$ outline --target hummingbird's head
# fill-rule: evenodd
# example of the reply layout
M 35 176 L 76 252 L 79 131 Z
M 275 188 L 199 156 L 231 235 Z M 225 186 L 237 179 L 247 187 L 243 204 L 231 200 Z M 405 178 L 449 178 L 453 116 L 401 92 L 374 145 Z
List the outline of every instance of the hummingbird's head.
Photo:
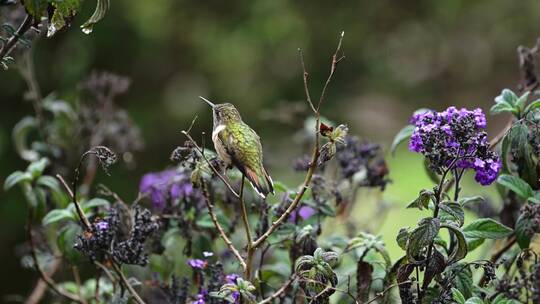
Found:
M 215 126 L 225 123 L 237 121 L 242 121 L 240 114 L 233 104 L 227 103 L 215 104 L 204 98 L 199 97 L 206 102 L 212 107 L 213 111 L 213 118 Z

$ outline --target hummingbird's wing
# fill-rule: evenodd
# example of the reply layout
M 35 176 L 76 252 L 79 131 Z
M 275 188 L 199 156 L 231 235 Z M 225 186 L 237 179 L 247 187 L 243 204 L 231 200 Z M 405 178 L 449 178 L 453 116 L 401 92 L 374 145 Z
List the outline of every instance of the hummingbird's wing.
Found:
M 218 138 L 230 157 L 232 162 L 245 176 L 259 195 L 265 198 L 268 193 L 273 193 L 273 184 L 272 180 L 263 166 L 263 154 L 259 136 L 246 123 L 240 123 L 233 126 L 228 126 L 218 134 Z

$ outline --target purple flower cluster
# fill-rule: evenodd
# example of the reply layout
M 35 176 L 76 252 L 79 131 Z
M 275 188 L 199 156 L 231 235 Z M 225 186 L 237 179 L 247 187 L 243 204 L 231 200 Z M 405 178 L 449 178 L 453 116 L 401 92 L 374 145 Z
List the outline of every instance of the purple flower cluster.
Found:
M 187 263 L 188 265 L 194 269 L 203 269 L 207 267 L 208 262 L 200 259 L 189 259 Z
M 154 207 L 158 210 L 163 210 L 165 207 L 168 200 L 174 201 L 179 200 L 198 201 L 202 199 L 202 195 L 200 191 L 194 188 L 189 175 L 185 170 L 170 169 L 164 171 L 145 174 L 140 182 L 139 191 L 142 193 L 149 195 Z
M 465 169 L 471 168 L 476 171 L 475 180 L 483 185 L 489 185 L 496 179 L 501 168 L 501 163 L 498 155 L 490 150 L 486 132 L 486 119 L 481 109 L 470 111 L 464 108 L 459 110 L 454 107 L 450 107 L 443 112 L 427 111 L 413 115 L 411 122 L 415 127 L 409 143 L 409 150 L 423 154 L 429 160 L 430 168 L 439 174 L 445 170 L 458 168 Z

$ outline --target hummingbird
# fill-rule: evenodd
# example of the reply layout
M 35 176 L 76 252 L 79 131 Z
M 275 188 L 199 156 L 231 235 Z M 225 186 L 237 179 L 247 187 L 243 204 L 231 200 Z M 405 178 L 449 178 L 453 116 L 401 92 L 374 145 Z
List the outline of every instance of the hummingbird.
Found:
M 212 139 L 217 155 L 229 168 L 235 166 L 247 179 L 256 192 L 264 199 L 270 193 L 274 194 L 274 188 L 272 179 L 263 165 L 263 157 L 262 146 L 258 134 L 249 126 L 243 121 L 239 112 L 234 105 L 227 103 L 215 104 L 203 97 L 199 96 L 200 98 L 211 106 L 213 111 L 213 126 Z

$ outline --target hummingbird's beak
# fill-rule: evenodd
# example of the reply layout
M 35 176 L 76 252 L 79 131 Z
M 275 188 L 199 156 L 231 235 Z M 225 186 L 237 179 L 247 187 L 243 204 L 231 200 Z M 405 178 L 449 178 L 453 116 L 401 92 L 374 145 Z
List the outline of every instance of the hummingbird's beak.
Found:
M 215 107 L 215 104 L 210 101 L 207 99 L 201 96 L 198 97 L 207 103 L 213 108 Z

